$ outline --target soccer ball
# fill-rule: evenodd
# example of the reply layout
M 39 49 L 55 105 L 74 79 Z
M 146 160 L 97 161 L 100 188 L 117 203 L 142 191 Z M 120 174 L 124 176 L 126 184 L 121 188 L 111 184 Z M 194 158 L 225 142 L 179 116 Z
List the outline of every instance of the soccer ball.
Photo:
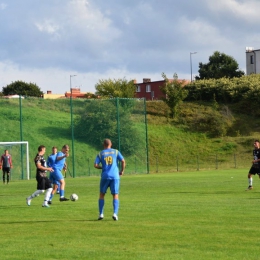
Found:
M 71 201 L 77 201 L 78 199 L 78 195 L 74 193 L 74 194 L 71 195 L 70 198 Z

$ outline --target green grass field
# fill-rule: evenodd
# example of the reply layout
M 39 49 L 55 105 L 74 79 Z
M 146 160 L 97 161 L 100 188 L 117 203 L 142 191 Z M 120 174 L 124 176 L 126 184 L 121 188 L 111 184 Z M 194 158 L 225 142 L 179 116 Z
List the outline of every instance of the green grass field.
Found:
M 30 208 L 26 205 L 25 198 L 36 189 L 36 180 L 13 181 L 8 185 L 0 186 L 1 203 L 0 208 L 0 250 L 1 260 L 8 259 L 38 259 L 155 259 L 226 259 L 259 259 L 260 251 L 259 242 L 260 227 L 259 223 L 260 181 L 258 177 L 254 177 L 254 190 L 246 192 L 248 169 L 204 171 L 163 174 L 132 175 L 122 176 L 121 184 L 119 221 L 112 221 L 112 200 L 111 195 L 107 193 L 105 208 L 105 219 L 97 222 L 98 212 L 97 208 L 99 177 L 67 178 L 66 196 L 76 192 L 79 196 L 78 202 L 59 202 L 56 194 L 51 208 L 41 208 L 43 196 L 33 199 Z

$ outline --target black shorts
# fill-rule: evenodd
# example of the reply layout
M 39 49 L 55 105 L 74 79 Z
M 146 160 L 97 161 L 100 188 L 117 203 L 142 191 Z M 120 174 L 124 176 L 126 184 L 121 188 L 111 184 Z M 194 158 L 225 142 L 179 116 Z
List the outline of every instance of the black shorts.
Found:
M 10 172 L 10 167 L 3 167 L 2 169 L 3 173 L 5 173 L 9 174 Z
M 255 175 L 256 174 L 260 174 L 260 168 L 256 166 L 253 165 L 250 169 L 249 172 L 249 174 Z
M 45 190 L 51 188 L 52 188 L 52 184 L 50 180 L 49 181 L 48 177 L 44 177 L 38 176 L 37 179 L 37 190 Z

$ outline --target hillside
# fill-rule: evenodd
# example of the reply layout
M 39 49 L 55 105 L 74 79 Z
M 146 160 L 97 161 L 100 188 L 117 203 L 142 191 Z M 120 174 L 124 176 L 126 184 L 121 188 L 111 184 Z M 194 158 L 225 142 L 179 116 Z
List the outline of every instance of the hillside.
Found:
M 181 112 L 178 119 L 171 119 L 167 117 L 168 113 L 168 109 L 164 103 L 159 101 L 146 102 L 147 113 L 149 152 L 149 168 L 151 173 L 156 172 L 166 172 L 184 171 L 197 169 L 234 168 L 250 167 L 251 154 L 253 139 L 260 137 L 259 132 L 260 121 L 248 115 L 241 115 L 232 112 L 231 107 L 228 114 L 232 114 L 232 124 L 227 131 L 227 136 L 219 137 L 210 137 L 206 130 L 199 131 L 197 126 L 192 120 L 200 115 L 212 114 L 211 105 L 205 104 L 187 103 L 183 103 L 181 107 Z M 33 158 L 40 144 L 46 145 L 49 155 L 52 146 L 56 145 L 60 149 L 63 144 L 67 144 L 71 145 L 71 134 L 70 127 L 71 121 L 69 100 L 54 101 L 56 100 L 31 99 L 27 101 L 22 101 L 22 108 L 20 116 L 20 107 L 19 100 L 8 100 L 0 99 L 0 106 L 1 134 L 0 141 L 18 141 L 21 139 L 29 141 L 30 147 L 30 153 L 31 171 L 34 175 Z M 99 149 L 90 145 L 79 139 L 75 139 L 74 146 L 76 163 L 75 168 L 77 173 L 76 176 L 99 174 L 93 167 L 93 161 Z M 145 173 L 140 166 L 142 163 L 146 164 L 145 159 L 145 153 L 142 158 L 136 157 L 128 157 L 128 173 Z M 81 105 L 76 103 L 73 108 L 76 112 Z M 72 170 L 72 157 L 69 157 L 68 163 Z M 216 128 L 220 125 L 222 119 L 217 118 Z M 251 132 L 251 126 L 257 131 Z M 209 130 L 213 125 L 206 125 Z M 22 122 L 22 134 L 20 131 Z M 205 130 L 205 123 L 203 127 Z

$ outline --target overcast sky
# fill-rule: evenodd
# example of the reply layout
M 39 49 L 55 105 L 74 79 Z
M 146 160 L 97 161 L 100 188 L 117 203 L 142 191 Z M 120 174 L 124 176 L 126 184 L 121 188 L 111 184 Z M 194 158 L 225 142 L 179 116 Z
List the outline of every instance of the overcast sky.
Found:
M 237 61 L 241 70 L 245 71 L 245 48 L 250 46 L 260 50 L 260 32 L 259 28 L 260 20 L 260 0 L 117 0 L 0 0 L 0 90 L 12 82 L 19 80 L 36 83 L 45 94 L 48 89 L 58 94 L 70 91 L 70 77 L 72 87 L 78 87 L 83 92 L 95 92 L 95 85 L 99 79 L 113 79 L 124 78 L 128 80 L 135 79 L 139 82 L 144 78 L 149 78 L 153 81 L 162 80 L 161 75 L 163 71 L 169 79 L 177 72 L 179 79 L 191 79 L 190 56 L 192 57 L 192 65 L 193 77 L 198 74 L 198 62 L 206 63 L 214 51 L 219 51 L 231 56 Z M 189 55 L 192 51 L 198 53 Z M 69 75 L 78 75 L 73 78 Z

